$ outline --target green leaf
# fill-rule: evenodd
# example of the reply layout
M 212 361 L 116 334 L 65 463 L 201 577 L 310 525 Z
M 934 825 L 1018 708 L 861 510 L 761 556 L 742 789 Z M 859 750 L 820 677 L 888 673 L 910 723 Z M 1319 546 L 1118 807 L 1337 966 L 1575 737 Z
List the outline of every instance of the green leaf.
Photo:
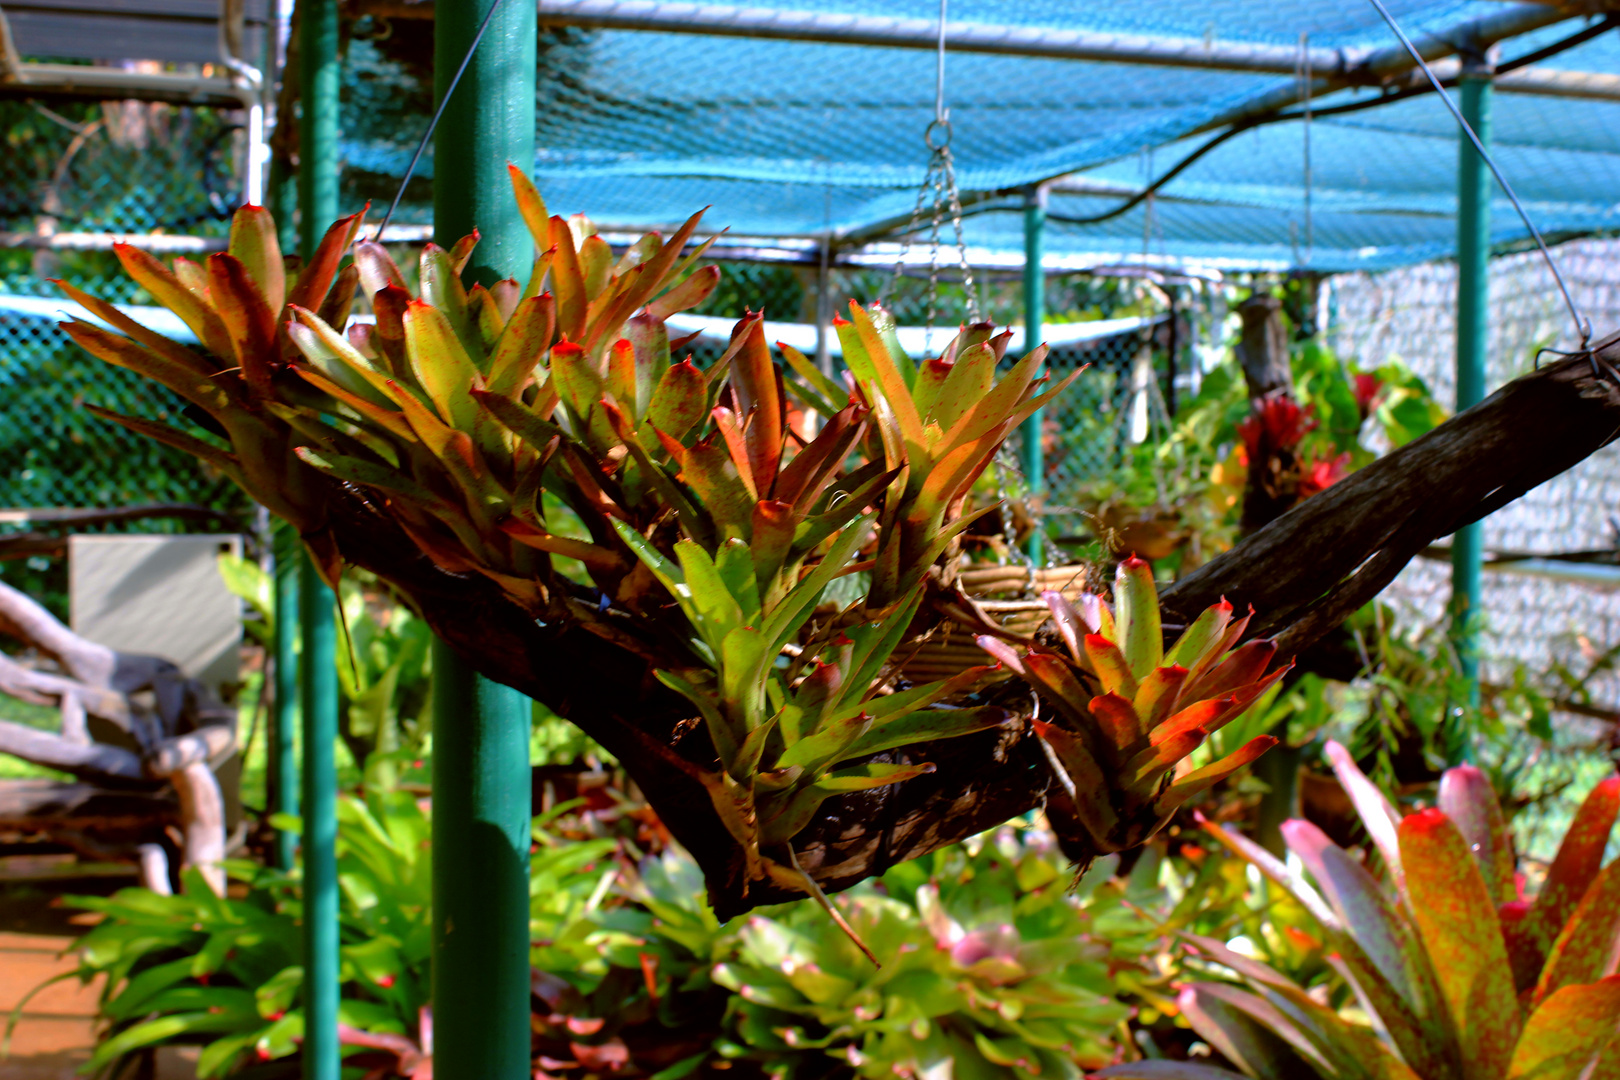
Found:
M 1499 1076 L 1506 1070 L 1522 1024 L 1505 947 L 1489 892 L 1463 837 L 1445 814 L 1433 807 L 1405 817 L 1397 831 L 1411 909 L 1457 1032 L 1463 1074 L 1484 1077 Z
M 469 434 L 476 430 L 478 411 L 470 392 L 479 374 L 461 338 L 453 330 L 451 320 L 438 308 L 417 299 L 410 303 L 404 316 L 407 353 L 413 376 L 426 392 L 444 423 Z
M 1164 658 L 1164 665 L 1178 665 L 1192 669 L 1202 660 L 1213 645 L 1221 641 L 1232 616 L 1232 606 L 1223 600 L 1205 610 L 1184 632 Z
M 744 731 L 751 731 L 766 721 L 764 678 L 765 669 L 775 654 L 767 650 L 764 636 L 755 628 L 738 626 L 726 633 L 720 642 L 718 650 L 721 661 L 721 691 L 723 701 L 730 707 L 726 709 L 745 723 Z
M 1145 561 L 1133 556 L 1120 563 L 1116 574 L 1115 593 L 1117 640 L 1134 677 L 1139 681 L 1164 662 L 1158 598 L 1151 566 Z
M 715 570 L 729 593 L 740 607 L 742 622 L 749 624 L 757 622 L 761 613 L 760 593 L 754 570 L 754 560 L 749 544 L 737 538 L 732 538 L 720 544 L 715 556 Z
M 1507 1070 L 1507 1080 L 1579 1080 L 1598 1053 L 1615 1043 L 1620 1024 L 1620 975 L 1611 975 L 1593 984 L 1563 987 L 1542 1002 L 1526 1023 Z
M 1558 989 L 1570 985 L 1596 982 L 1608 970 L 1620 948 L 1620 859 L 1607 867 L 1590 887 L 1552 946 L 1536 987 L 1533 1000 L 1539 1002 Z
M 479 371 L 484 357 L 481 339 L 476 325 L 469 312 L 467 292 L 461 280 L 454 256 L 434 243 L 429 243 L 422 249 L 419 260 L 420 300 L 413 303 L 430 307 L 443 319 L 445 334 L 454 335 L 470 365 L 474 365 L 474 357 L 479 363 L 472 368 Z M 407 313 L 407 334 L 409 340 L 409 313 Z M 425 387 L 429 385 L 425 379 L 421 382 Z
M 826 585 L 846 567 L 851 557 L 864 542 L 873 518 L 869 516 L 844 529 L 817 567 L 792 589 L 777 608 L 769 614 L 762 630 L 769 644 L 768 654 L 775 656 L 809 616 Z
M 691 607 L 698 617 L 694 621 L 694 627 L 716 651 L 720 652 L 722 640 L 744 624 L 742 609 L 706 552 L 694 540 L 682 539 L 674 545 L 675 553 L 680 562 Z
M 932 708 L 913 711 L 876 724 L 841 753 L 839 760 L 847 760 L 889 749 L 967 735 L 1007 724 L 1014 717 L 1003 709 L 988 706 L 973 708 Z
M 889 785 L 936 771 L 931 763 L 906 764 L 878 763 L 866 763 L 832 772 L 817 782 L 814 787 L 829 794 L 870 789 Z

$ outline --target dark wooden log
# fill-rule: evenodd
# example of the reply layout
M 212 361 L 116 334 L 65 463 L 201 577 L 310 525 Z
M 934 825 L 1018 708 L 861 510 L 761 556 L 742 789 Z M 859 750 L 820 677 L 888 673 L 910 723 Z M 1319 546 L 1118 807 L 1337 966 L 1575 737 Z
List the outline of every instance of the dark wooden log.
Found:
M 1479 518 L 1590 455 L 1620 432 L 1620 379 L 1583 359 L 1560 362 L 1510 384 L 1479 405 L 1299 506 L 1165 592 L 1168 622 L 1181 622 L 1224 595 L 1260 610 L 1255 633 L 1280 633 L 1291 653 L 1306 647 L 1381 589 L 1413 554 L 1460 525 Z M 644 651 L 624 646 L 561 617 L 535 620 L 481 576 L 448 574 L 423 557 L 386 512 L 358 488 L 345 487 L 323 534 L 311 539 L 395 584 L 440 635 L 482 673 L 540 700 L 581 727 L 622 761 L 670 828 L 706 872 L 711 903 L 722 918 L 789 896 L 760 882 L 743 892 L 740 856 L 699 785 L 670 763 L 672 754 L 694 763 L 712 764 L 714 752 L 700 729 L 676 739 L 693 709 L 654 680 Z M 1050 776 L 1024 725 L 908 750 L 912 759 L 934 761 L 936 772 L 892 787 L 828 800 L 819 816 L 794 842 L 802 865 L 829 889 L 842 888 L 1043 804 Z M 638 642 L 637 628 L 625 618 L 622 641 Z
M 1235 350 L 1245 377 L 1251 399 L 1257 399 L 1277 391 L 1292 392 L 1292 378 L 1286 331 L 1281 320 L 1281 300 L 1265 294 L 1256 294 L 1243 302 L 1238 309 L 1242 324 L 1241 336 Z
M 1620 340 L 1611 340 L 1594 357 L 1565 359 L 1508 383 L 1484 401 L 1301 504 L 1166 590 L 1162 597 L 1166 621 L 1181 621 L 1224 596 L 1239 607 L 1253 605 L 1258 614 L 1250 632 L 1258 636 L 1277 635 L 1287 656 L 1306 647 L 1380 592 L 1412 558 L 1435 540 L 1489 514 L 1588 457 L 1620 435 L 1620 377 L 1611 366 L 1620 361 Z

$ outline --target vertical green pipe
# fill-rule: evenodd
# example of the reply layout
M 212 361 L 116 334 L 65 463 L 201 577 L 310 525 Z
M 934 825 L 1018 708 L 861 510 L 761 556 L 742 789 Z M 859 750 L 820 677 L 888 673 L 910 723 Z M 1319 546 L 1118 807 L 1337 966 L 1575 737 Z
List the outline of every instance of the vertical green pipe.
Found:
M 276 626 L 274 712 L 270 718 L 267 769 L 267 805 L 272 811 L 295 816 L 299 813 L 298 767 L 295 735 L 299 715 L 298 704 L 299 664 L 298 567 L 304 556 L 297 533 L 284 522 L 276 521 L 272 529 L 276 578 L 274 598 Z M 278 241 L 283 251 L 297 251 L 296 214 L 297 180 L 281 157 L 272 157 L 266 203 L 277 226 Z M 277 830 L 274 855 L 276 868 L 290 872 L 296 863 L 297 834 Z
M 1025 259 L 1023 281 L 1025 340 L 1026 352 L 1039 346 L 1042 337 L 1045 307 L 1044 235 L 1047 213 L 1047 189 L 1038 185 L 1028 193 L 1025 204 L 1024 225 Z M 1037 567 L 1045 564 L 1044 530 L 1038 515 L 1034 515 L 1034 500 L 1044 491 L 1045 483 L 1042 432 L 1044 410 L 1036 410 L 1022 425 L 1022 470 L 1031 498 L 1031 510 L 1038 525 L 1029 540 L 1029 557 Z
M 433 978 L 435 1070 L 440 1076 L 486 1080 L 526 1080 L 531 1075 L 528 857 L 531 825 L 528 702 L 517 692 L 482 678 L 446 644 L 436 641 L 433 653 Z M 532 241 L 512 199 L 507 162 L 532 170 L 535 144 L 536 4 L 508 0 L 494 16 L 437 128 L 434 155 L 434 238 L 445 248 L 476 227 L 482 236 L 465 273 L 470 282 L 527 277 L 533 258 Z M 442 96 L 494 0 L 439 5 L 435 26 L 436 95 Z
M 301 217 L 299 225 L 300 247 L 304 258 L 311 257 L 326 228 L 338 217 L 338 158 L 340 69 L 337 0 L 300 0 L 300 160 L 298 188 Z
M 299 562 L 299 607 L 303 644 L 300 672 L 303 730 L 302 811 L 303 916 L 305 941 L 303 1080 L 340 1080 L 340 1062 L 337 1026 L 339 995 L 339 950 L 338 895 L 335 849 L 336 829 L 336 777 L 334 747 L 337 736 L 338 684 L 335 656 L 334 595 L 306 556 Z
M 1484 160 L 1465 137 L 1459 137 L 1457 348 L 1456 358 L 1457 410 L 1461 412 L 1482 400 L 1485 394 L 1485 370 L 1488 324 L 1491 176 Z M 1476 522 L 1458 530 L 1452 541 L 1452 565 L 1451 632 L 1471 705 L 1478 705 L 1478 618 L 1481 582 L 1482 543 L 1481 524 Z M 1466 64 L 1461 81 L 1462 112 L 1484 146 L 1489 147 L 1492 85 L 1489 67 Z
M 283 251 L 288 253 L 299 250 L 296 216 L 298 193 L 297 176 L 290 173 L 287 163 L 279 157 L 272 157 L 266 193 L 266 204 L 276 224 L 278 241 Z
M 276 640 L 274 711 L 271 721 L 268 762 L 270 798 L 266 801 L 274 812 L 295 816 L 299 814 L 299 777 L 295 735 L 299 714 L 299 568 L 305 557 L 295 529 L 279 520 L 273 528 L 274 541 Z M 276 834 L 276 866 L 283 870 L 291 870 L 296 862 L 297 837 L 295 833 L 279 830 Z
M 341 1059 L 337 1033 L 339 961 L 338 899 L 335 851 L 336 780 L 334 750 L 337 733 L 338 689 L 335 656 L 334 596 L 306 556 L 300 562 L 301 685 L 303 737 L 302 809 L 303 913 L 305 938 L 303 1080 L 339 1080 Z M 340 69 L 337 0 L 300 0 L 300 167 L 299 171 L 300 245 L 304 258 L 311 258 L 326 227 L 338 216 L 338 138 Z

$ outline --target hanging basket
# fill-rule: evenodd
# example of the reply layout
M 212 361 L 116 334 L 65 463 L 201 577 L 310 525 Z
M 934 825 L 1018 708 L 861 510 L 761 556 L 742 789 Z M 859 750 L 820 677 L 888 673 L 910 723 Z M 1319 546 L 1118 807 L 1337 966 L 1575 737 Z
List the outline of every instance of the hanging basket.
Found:
M 959 572 L 958 584 L 987 618 L 1015 634 L 1032 635 L 1051 615 L 1039 594 L 1056 590 L 1074 602 L 1084 590 L 1092 568 L 1084 563 L 1039 569 L 1014 565 L 970 567 Z M 918 683 L 948 678 L 974 666 L 986 664 L 990 660 L 974 640 L 975 635 L 966 627 L 948 623 L 936 637 L 920 645 L 899 669 L 907 680 Z

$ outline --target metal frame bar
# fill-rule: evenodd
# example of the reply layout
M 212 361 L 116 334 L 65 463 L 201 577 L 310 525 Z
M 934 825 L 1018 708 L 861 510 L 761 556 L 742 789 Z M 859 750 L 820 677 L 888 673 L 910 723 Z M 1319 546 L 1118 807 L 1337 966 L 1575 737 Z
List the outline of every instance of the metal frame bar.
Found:
M 939 46 L 938 26 L 933 20 L 851 15 L 804 10 L 677 2 L 673 0 L 537 0 L 538 23 L 545 25 L 932 50 Z M 1103 62 L 1293 76 L 1300 68 L 1301 52 L 1296 46 L 1026 27 L 959 21 L 946 24 L 945 45 L 952 52 Z M 1521 2 L 1491 15 L 1426 36 L 1419 49 L 1430 62 L 1452 56 L 1461 42 L 1491 43 L 1586 13 L 1586 8 Z M 1400 48 L 1308 49 L 1309 69 L 1337 86 L 1382 85 L 1413 66 Z M 1497 78 L 1498 92 L 1620 101 L 1620 75 L 1530 68 Z M 435 15 L 432 0 L 361 0 L 359 11 L 392 18 L 429 19 Z M 1442 78 L 1455 74 L 1455 65 L 1436 65 Z

